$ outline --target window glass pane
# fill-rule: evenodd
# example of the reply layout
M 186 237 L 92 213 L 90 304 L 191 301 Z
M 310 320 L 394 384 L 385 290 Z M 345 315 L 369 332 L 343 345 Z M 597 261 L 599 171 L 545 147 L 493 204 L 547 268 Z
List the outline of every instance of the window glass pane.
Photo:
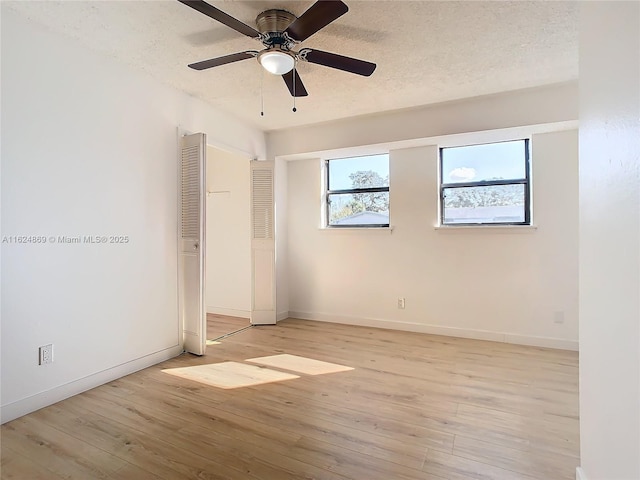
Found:
M 468 187 L 444 188 L 444 224 L 473 223 L 525 223 L 525 187 L 522 183 L 512 185 L 505 185 L 478 187 Z
M 526 179 L 525 146 L 525 140 L 516 141 L 448 148 L 442 148 L 442 183 L 446 184 L 508 179 L 509 180 Z
M 356 188 L 364 188 L 389 186 L 389 165 L 388 154 L 382 155 L 368 156 L 331 160 L 329 162 L 329 190 L 340 190 Z
M 378 192 L 376 193 L 342 194 L 333 194 L 329 195 L 329 226 L 352 225 L 389 225 L 389 192 Z

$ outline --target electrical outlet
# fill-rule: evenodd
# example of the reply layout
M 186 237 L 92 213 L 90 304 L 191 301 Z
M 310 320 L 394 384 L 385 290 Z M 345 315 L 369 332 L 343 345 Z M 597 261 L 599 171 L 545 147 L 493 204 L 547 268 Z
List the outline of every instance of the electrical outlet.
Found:
M 564 316 L 565 316 L 563 311 L 556 311 L 555 313 L 554 311 L 553 322 L 556 324 L 564 324 L 564 320 L 565 320 Z
M 397 303 L 398 309 L 405 309 L 405 298 L 403 297 L 399 297 Z
M 39 347 L 39 365 L 49 364 L 53 363 L 53 344 L 50 344 Z

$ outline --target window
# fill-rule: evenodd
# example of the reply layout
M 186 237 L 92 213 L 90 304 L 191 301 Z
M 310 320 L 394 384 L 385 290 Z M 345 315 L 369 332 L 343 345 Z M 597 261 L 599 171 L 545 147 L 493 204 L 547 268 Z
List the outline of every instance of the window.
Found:
M 328 227 L 389 227 L 389 158 L 388 154 L 326 160 L 326 222 Z
M 440 179 L 441 225 L 527 225 L 531 224 L 530 204 L 529 140 L 520 140 L 440 149 Z

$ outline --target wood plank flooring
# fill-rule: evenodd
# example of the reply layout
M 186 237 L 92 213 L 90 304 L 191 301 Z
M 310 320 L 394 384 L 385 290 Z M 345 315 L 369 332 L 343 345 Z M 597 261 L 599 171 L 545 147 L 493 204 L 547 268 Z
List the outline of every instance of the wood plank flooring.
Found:
M 248 318 L 234 317 L 215 314 L 207 314 L 207 339 L 213 339 L 231 333 L 246 327 L 250 326 L 250 321 Z
M 167 479 L 293 480 L 306 479 L 339 480 L 470 480 L 567 480 L 575 478 L 575 469 L 579 462 L 578 401 L 578 355 L 573 352 L 290 319 L 269 327 L 254 327 L 208 347 L 206 357 L 184 355 L 120 379 L 8 423 L 1 428 L 1 479 Z M 224 390 L 163 373 L 163 369 L 229 361 L 246 363 L 247 359 L 285 353 L 352 367 L 351 371 L 314 375 L 262 385 Z M 209 319 L 212 330 L 229 332 L 228 325 L 247 326 L 248 320 L 216 316 Z

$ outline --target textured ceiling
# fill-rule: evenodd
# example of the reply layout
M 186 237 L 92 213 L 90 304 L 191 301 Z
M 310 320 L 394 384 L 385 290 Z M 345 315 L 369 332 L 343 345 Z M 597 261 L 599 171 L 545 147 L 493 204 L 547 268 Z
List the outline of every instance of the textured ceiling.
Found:
M 573 80 L 578 77 L 578 2 L 470 1 L 346 1 L 350 11 L 300 45 L 373 61 L 379 68 L 368 78 L 302 62 L 298 70 L 309 93 L 309 97 L 297 99 L 297 113 L 292 112 L 293 100 L 281 78 L 264 73 L 254 58 L 200 72 L 187 68 L 188 63 L 236 52 L 261 49 L 262 45 L 176 1 L 64 1 L 3 2 L 4 6 L 24 15 L 54 31 L 61 32 L 85 45 L 141 70 L 165 83 L 191 94 L 264 130 L 273 130 L 349 117 Z M 282 8 L 300 16 L 313 1 L 215 1 L 209 2 L 252 27 L 257 13 L 270 8 Z M 262 81 L 265 117 L 260 117 Z

